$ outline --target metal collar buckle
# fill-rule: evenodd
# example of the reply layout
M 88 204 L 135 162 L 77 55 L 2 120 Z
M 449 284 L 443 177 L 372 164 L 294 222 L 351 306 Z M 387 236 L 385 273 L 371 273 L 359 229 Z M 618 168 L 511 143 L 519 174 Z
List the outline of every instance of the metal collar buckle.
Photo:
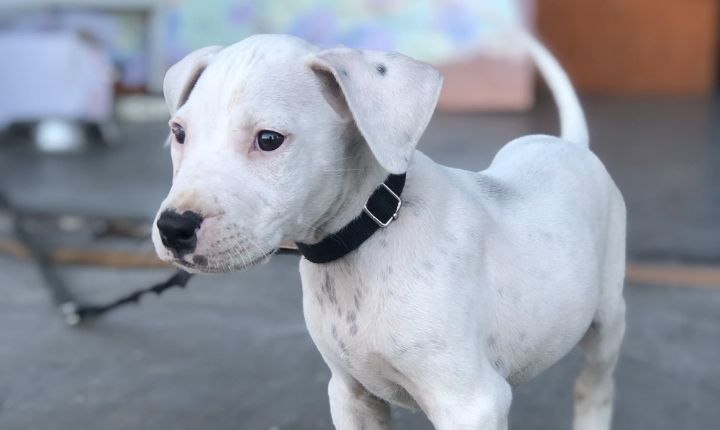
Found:
M 397 200 L 397 205 L 394 212 L 388 220 L 384 222 L 382 221 L 369 210 L 366 203 L 363 210 L 379 227 L 384 228 L 388 226 L 393 220 L 397 219 L 399 211 L 402 205 L 402 201 L 400 197 L 390 188 L 383 182 L 382 186 L 385 190 L 389 192 L 393 198 Z

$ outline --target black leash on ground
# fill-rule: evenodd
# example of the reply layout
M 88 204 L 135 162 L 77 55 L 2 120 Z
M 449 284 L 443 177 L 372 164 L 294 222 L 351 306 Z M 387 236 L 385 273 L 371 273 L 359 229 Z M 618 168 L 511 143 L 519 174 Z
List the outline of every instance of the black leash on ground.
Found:
M 97 318 L 117 308 L 130 304 L 138 304 L 143 296 L 150 294 L 159 295 L 171 288 L 182 288 L 186 286 L 192 275 L 182 270 L 178 270 L 165 281 L 138 290 L 105 304 L 91 304 L 83 302 L 73 295 L 71 291 L 52 269 L 52 263 L 46 251 L 40 247 L 33 241 L 29 232 L 25 229 L 23 221 L 23 214 L 12 205 L 4 193 L 0 192 L 0 209 L 8 212 L 14 233 L 19 241 L 28 251 L 44 281 L 54 303 L 60 312 L 66 324 L 73 326 L 78 325 L 85 321 Z
M 64 315 L 66 323 L 73 325 L 68 320 L 69 315 L 72 321 L 77 319 L 78 324 L 86 319 L 99 317 L 113 310 L 126 305 L 133 304 L 139 304 L 142 297 L 151 294 L 160 295 L 167 290 L 173 288 L 184 288 L 194 275 L 178 268 L 174 274 L 164 281 L 145 288 L 139 289 L 127 295 L 105 304 L 99 305 L 78 305 L 75 301 L 70 304 L 66 303 L 61 306 L 61 312 Z M 283 249 L 278 250 L 275 255 L 300 255 L 299 251 L 291 249 Z M 62 306 L 66 306 L 69 310 L 65 311 Z
M 99 317 L 113 310 L 126 305 L 133 304 L 139 304 L 142 297 L 149 294 L 159 295 L 171 288 L 184 288 L 193 275 L 187 272 L 178 269 L 174 274 L 164 281 L 135 291 L 125 296 L 105 304 L 95 305 L 79 305 L 73 302 L 67 313 L 61 309 L 67 323 L 69 313 L 74 314 L 73 319 L 77 318 L 79 323 L 86 319 Z M 62 306 L 68 306 L 67 303 Z
M 178 269 L 164 281 L 134 291 L 109 302 L 101 304 L 89 304 L 76 297 L 58 275 L 54 272 L 49 254 L 32 240 L 31 234 L 24 228 L 24 214 L 11 204 L 10 200 L 0 190 L 0 209 L 6 212 L 9 216 L 13 231 L 18 240 L 28 251 L 44 281 L 53 301 L 67 325 L 76 326 L 84 322 L 98 318 L 114 310 L 127 305 L 139 304 L 143 297 L 150 294 L 159 295 L 172 288 L 184 288 L 193 275 L 183 270 Z M 299 251 L 291 249 L 279 249 L 275 254 L 284 255 L 299 255 Z

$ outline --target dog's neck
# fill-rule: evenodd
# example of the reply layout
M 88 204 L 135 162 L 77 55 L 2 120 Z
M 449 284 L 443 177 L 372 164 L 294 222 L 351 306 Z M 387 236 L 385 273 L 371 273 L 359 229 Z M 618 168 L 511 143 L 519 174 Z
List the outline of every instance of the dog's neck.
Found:
M 376 188 L 385 181 L 388 173 L 377 161 L 362 137 L 353 125 L 344 135 L 346 152 L 343 157 L 342 163 L 338 166 L 339 171 L 333 179 L 339 184 L 337 194 L 328 208 L 316 223 L 307 243 L 316 243 L 328 235 L 336 232 L 360 215 L 367 200 Z

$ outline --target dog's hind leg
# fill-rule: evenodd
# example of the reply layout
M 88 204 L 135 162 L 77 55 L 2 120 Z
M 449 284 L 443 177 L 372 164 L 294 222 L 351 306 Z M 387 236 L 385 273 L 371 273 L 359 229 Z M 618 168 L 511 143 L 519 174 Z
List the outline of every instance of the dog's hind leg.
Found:
M 575 382 L 575 414 L 573 430 L 609 430 L 611 426 L 614 392 L 613 372 L 617 363 L 625 326 L 624 313 L 624 301 L 618 305 L 617 313 L 612 319 L 594 322 L 580 343 L 581 348 L 585 355 L 586 366 Z
M 625 302 L 622 294 L 625 262 L 625 222 L 624 209 L 613 214 L 615 219 L 610 224 L 605 274 L 598 310 L 590 327 L 580 342 L 580 346 L 585 356 L 585 367 L 577 379 L 575 385 L 575 413 L 573 430 L 609 430 L 611 426 L 614 395 L 614 386 L 613 373 L 617 363 L 625 329 Z

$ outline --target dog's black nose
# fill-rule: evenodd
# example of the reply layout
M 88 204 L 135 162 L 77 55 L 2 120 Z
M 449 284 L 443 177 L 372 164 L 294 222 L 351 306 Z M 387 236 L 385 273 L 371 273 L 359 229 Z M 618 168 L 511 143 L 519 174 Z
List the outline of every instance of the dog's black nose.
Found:
M 161 237 L 162 243 L 178 257 L 194 251 L 197 243 L 196 231 L 200 226 L 203 220 L 202 216 L 192 211 L 187 211 L 182 214 L 180 214 L 175 211 L 164 211 L 160 216 L 157 222 L 157 226 Z

